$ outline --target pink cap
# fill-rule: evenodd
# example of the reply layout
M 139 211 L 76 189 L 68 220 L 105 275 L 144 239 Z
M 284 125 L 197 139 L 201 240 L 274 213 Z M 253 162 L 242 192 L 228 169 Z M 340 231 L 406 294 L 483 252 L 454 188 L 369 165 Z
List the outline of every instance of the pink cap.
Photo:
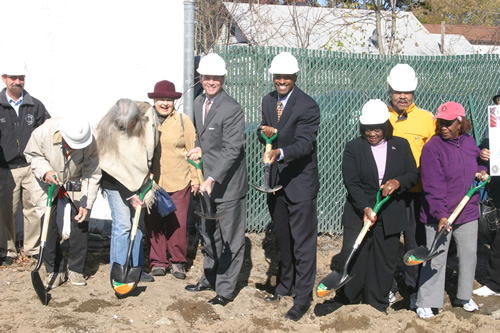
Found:
M 438 110 L 437 114 L 432 118 L 436 119 L 453 120 L 459 117 L 465 117 L 465 111 L 464 107 L 460 104 L 455 102 L 448 102 L 441 104 L 438 108 Z

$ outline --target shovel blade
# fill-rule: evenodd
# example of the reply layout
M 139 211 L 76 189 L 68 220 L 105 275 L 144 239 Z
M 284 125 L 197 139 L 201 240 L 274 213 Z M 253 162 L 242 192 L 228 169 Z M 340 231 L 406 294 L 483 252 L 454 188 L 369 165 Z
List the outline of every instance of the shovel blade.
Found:
M 38 271 L 32 271 L 31 274 L 31 278 L 33 286 L 40 300 L 43 305 L 47 305 L 48 303 L 48 294 Z
M 143 269 L 139 266 L 135 267 L 129 267 L 121 265 L 115 262 L 113 264 L 110 276 L 111 284 L 116 294 L 121 296 L 125 296 L 131 293 L 136 287 L 139 281 Z
M 324 297 L 333 290 L 339 289 L 350 281 L 355 275 L 348 275 L 346 271 L 342 272 L 334 271 L 320 281 L 316 291 L 318 297 Z
M 271 188 L 265 184 L 261 186 L 259 186 L 250 183 L 250 186 L 257 190 L 257 191 L 265 193 L 273 193 L 278 191 L 283 188 L 282 187 L 281 185 L 277 185 L 275 188 Z
M 219 219 L 225 215 L 227 213 L 223 211 L 222 212 L 218 212 L 215 214 L 209 215 L 202 212 L 195 210 L 197 211 L 194 211 L 195 214 L 205 219 L 211 220 L 215 220 Z
M 409 251 L 405 254 L 403 258 L 405 265 L 409 266 L 413 266 L 421 264 L 426 261 L 430 260 L 444 252 L 444 250 L 438 251 L 431 251 L 427 249 L 427 248 L 423 246 L 420 246 L 417 248 Z

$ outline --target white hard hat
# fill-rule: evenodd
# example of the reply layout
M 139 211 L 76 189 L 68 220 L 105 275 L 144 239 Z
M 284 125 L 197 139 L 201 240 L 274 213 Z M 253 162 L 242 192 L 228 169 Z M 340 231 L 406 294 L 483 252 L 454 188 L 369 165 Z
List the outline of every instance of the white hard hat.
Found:
M 359 119 L 361 124 L 365 125 L 369 125 L 382 124 L 386 122 L 389 119 L 390 115 L 388 107 L 384 102 L 379 99 L 373 99 L 365 103 L 362 109 L 361 115 Z
M 82 149 L 88 146 L 92 141 L 93 136 L 92 131 L 90 124 L 86 118 L 79 116 L 71 115 L 66 115 L 61 119 L 60 124 L 60 131 L 66 143 L 73 149 Z
M 2 60 L 6 62 L 3 62 L 1 67 L 2 75 L 25 75 L 27 74 L 27 70 L 26 65 L 24 61 L 18 58 L 12 57 L 11 57 L 7 60 Z
M 299 69 L 297 60 L 291 53 L 287 52 L 282 52 L 273 58 L 269 72 L 272 74 L 293 74 L 297 73 L 300 69 Z
M 403 92 L 412 92 L 416 90 L 418 83 L 418 79 L 415 72 L 413 68 L 407 64 L 397 64 L 390 72 L 389 76 L 387 77 L 387 81 L 389 85 L 393 90 Z
M 209 75 L 222 76 L 227 75 L 226 64 L 222 57 L 214 53 L 210 53 L 201 59 L 198 67 L 197 72 L 202 75 Z

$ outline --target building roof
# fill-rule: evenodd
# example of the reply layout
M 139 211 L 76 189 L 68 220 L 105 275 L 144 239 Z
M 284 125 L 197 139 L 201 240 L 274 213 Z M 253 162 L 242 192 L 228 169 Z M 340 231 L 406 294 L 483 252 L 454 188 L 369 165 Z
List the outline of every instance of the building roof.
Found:
M 296 48 L 319 49 L 355 53 L 378 54 L 377 39 L 374 11 L 302 6 L 270 5 L 261 5 L 225 2 L 224 4 L 236 23 L 235 38 L 238 43 L 245 43 L 252 46 L 276 46 Z M 396 23 L 396 38 L 393 54 L 418 55 L 441 55 L 439 45 L 426 29 L 415 17 L 412 13 L 400 11 Z M 386 36 L 390 30 L 391 12 L 382 12 L 382 30 Z M 385 44 L 386 51 L 388 42 L 386 39 Z
M 463 35 L 471 44 L 488 45 L 500 45 L 500 26 L 482 26 L 460 25 L 445 25 L 445 34 L 456 34 Z M 437 34 L 441 33 L 441 24 L 424 24 L 424 26 L 430 33 Z

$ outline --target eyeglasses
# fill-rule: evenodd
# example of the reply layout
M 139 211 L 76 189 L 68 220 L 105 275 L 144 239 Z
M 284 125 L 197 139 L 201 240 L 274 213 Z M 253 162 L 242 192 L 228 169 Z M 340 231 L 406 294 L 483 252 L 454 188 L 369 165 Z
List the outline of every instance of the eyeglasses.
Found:
M 366 133 L 373 132 L 376 134 L 378 134 L 382 133 L 382 129 L 380 128 L 366 128 L 364 132 Z
M 25 76 L 23 75 L 19 75 L 17 76 L 5 75 L 9 78 L 14 81 L 15 81 L 19 79 L 20 81 L 24 81 L 25 80 Z
M 439 119 L 438 124 L 439 122 L 439 127 L 444 127 L 448 128 L 452 126 L 457 120 L 458 119 L 450 120 Z

